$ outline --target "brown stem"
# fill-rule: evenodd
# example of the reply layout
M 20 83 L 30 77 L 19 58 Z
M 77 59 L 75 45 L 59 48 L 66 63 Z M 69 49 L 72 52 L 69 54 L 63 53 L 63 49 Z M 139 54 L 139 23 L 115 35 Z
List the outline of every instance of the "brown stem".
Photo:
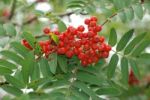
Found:
M 17 0 L 13 0 L 11 9 L 10 16 L 7 18 L 10 20 L 13 18 L 16 6 Z
M 23 21 L 23 25 L 29 24 L 32 23 L 32 22 L 37 20 L 37 16 L 35 16 L 30 19 L 24 22 Z
M 105 20 L 102 24 L 103 27 L 106 23 L 108 23 L 110 19 L 117 15 L 117 13 L 112 14 L 108 19 L 107 17 L 106 22 Z
M 8 84 L 10 84 L 6 81 L 4 82 L 0 82 L 0 86 L 2 86 Z

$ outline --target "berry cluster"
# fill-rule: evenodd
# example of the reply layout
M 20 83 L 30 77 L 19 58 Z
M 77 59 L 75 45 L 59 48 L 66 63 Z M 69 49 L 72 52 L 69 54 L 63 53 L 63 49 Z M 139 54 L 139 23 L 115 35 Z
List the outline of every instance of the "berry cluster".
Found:
M 81 25 L 76 28 L 72 26 L 70 26 L 67 28 L 65 32 L 60 33 L 59 31 L 52 31 L 48 28 L 44 28 L 43 31 L 46 35 L 50 35 L 48 34 L 53 33 L 58 36 L 59 40 L 59 42 L 57 45 L 51 42 L 54 42 L 49 40 L 45 41 L 40 41 L 39 43 L 42 49 L 43 53 L 47 56 L 53 52 L 57 52 L 57 54 L 64 55 L 65 55 L 69 58 L 74 57 L 72 56 L 77 56 L 80 60 L 82 65 L 85 66 L 86 66 L 93 63 L 97 63 L 99 59 L 103 58 L 107 58 L 109 56 L 109 52 L 111 49 L 112 48 L 108 45 L 104 43 L 105 39 L 103 36 L 98 36 L 100 35 L 96 34 L 102 30 L 102 26 L 98 25 L 97 24 L 97 19 L 96 17 L 92 17 L 89 19 L 85 19 L 85 23 L 89 31 L 85 32 L 85 27 L 82 25 Z M 25 46 L 30 49 L 29 46 Z
M 128 83 L 130 86 L 138 85 L 139 83 L 139 81 L 135 76 L 132 70 L 131 70 L 129 74 L 129 78 Z
M 81 25 L 76 28 L 72 26 L 68 27 L 66 31 L 59 35 L 59 42 L 57 52 L 59 54 L 64 54 L 69 58 L 70 58 L 75 55 L 80 59 L 83 66 L 87 66 L 86 65 L 98 62 L 99 59 L 102 58 L 107 58 L 111 49 L 112 48 L 108 45 L 107 45 L 104 43 L 105 39 L 103 36 L 98 36 L 100 35 L 96 34 L 102 30 L 102 27 L 99 25 L 97 25 L 97 18 L 95 17 L 91 17 L 90 19 L 86 19 L 85 22 L 88 28 L 88 31 L 84 33 L 85 27 Z
M 50 54 L 55 51 L 56 51 L 56 46 L 54 45 L 52 45 L 52 41 L 51 40 L 48 40 L 44 41 L 40 41 L 39 43 L 40 47 L 41 45 L 42 51 L 45 55 L 48 59 L 49 54 Z

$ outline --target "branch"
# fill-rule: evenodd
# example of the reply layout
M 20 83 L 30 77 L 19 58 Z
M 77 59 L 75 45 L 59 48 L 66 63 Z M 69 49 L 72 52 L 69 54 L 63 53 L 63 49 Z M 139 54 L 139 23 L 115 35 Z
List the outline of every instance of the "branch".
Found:
M 43 34 L 41 35 L 36 35 L 35 38 L 38 38 L 47 37 L 47 35 Z
M 10 16 L 7 18 L 10 20 L 13 18 L 16 6 L 17 0 L 13 0 L 11 9 Z
M 75 13 L 77 11 L 71 11 L 73 12 L 69 12 L 60 14 L 56 14 L 56 16 L 62 17 L 67 16 L 69 16 Z M 26 25 L 32 23 L 32 22 L 37 20 L 37 18 L 39 17 L 35 16 L 34 17 L 24 22 L 23 25 Z M 87 15 L 87 13 L 79 13 L 82 15 Z
M 32 23 L 32 22 L 37 20 L 37 16 L 35 16 L 30 19 L 24 22 L 23 21 L 23 25 L 29 24 Z
M 102 26 L 103 26 L 107 23 L 108 23 L 110 19 L 111 19 L 117 15 L 117 13 L 112 14 L 108 19 L 107 17 L 106 21 L 103 22 Z
M 102 26 L 103 26 L 111 20 L 109 19 L 111 19 L 117 15 L 118 15 L 119 12 L 124 12 L 125 10 L 124 9 L 120 9 L 119 11 L 113 14 L 105 20 L 102 24 Z M 143 4 L 144 2 L 144 0 L 139 0 L 141 1 L 140 4 Z M 130 4 L 129 9 L 133 7 L 131 6 Z M 139 4 L 139 3 L 138 2 L 138 4 Z
M 6 85 L 9 84 L 6 80 L 5 82 L 0 82 L 0 86 Z

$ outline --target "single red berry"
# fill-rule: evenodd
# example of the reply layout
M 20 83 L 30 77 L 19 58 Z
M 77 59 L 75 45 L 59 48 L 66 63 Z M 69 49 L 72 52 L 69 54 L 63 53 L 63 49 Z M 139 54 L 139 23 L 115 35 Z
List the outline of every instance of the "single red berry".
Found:
M 105 58 L 107 58 L 109 55 L 109 53 L 105 51 L 102 53 L 102 57 Z
M 106 39 L 102 36 L 100 36 L 100 41 L 102 44 L 105 40 Z
M 105 50 L 109 52 L 111 50 L 111 46 L 107 45 L 105 46 Z
M 50 28 L 46 27 L 43 29 L 43 31 L 45 34 L 49 34 L 50 32 Z
M 85 59 L 85 54 L 84 53 L 80 53 L 78 56 L 79 59 L 81 60 Z
M 95 26 L 97 27 L 95 28 L 97 32 L 100 32 L 102 30 L 102 26 L 101 25 L 97 25 L 99 26 Z
M 56 35 L 59 35 L 60 34 L 59 31 L 56 30 L 52 32 Z
M 96 25 L 96 21 L 91 21 L 90 23 L 90 27 L 95 27 Z
M 89 19 L 85 19 L 84 23 L 87 25 L 91 24 L 90 23 L 90 20 Z
M 87 66 L 89 64 L 85 61 L 81 61 L 82 66 Z
M 33 50 L 33 49 L 30 45 L 27 40 L 23 39 L 21 42 L 25 47 L 31 50 Z
M 81 26 L 78 26 L 77 30 L 81 32 L 83 32 L 85 29 L 83 25 L 79 25 Z
M 66 54 L 67 57 L 70 58 L 73 56 L 73 51 L 67 51 Z
M 57 53 L 60 54 L 65 54 L 66 52 L 66 50 L 63 46 L 62 48 L 58 48 Z
M 93 21 L 97 21 L 97 17 L 93 16 L 92 16 L 90 20 Z

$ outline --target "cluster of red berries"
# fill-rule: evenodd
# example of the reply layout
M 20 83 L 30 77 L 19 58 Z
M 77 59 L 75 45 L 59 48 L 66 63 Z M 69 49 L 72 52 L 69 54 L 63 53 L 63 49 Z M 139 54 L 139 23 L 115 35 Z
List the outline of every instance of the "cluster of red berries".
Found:
M 130 86 L 138 85 L 140 82 L 139 81 L 135 76 L 132 70 L 130 70 L 128 83 Z
M 89 19 L 85 19 L 85 24 L 87 25 L 88 29 L 88 31 L 87 32 L 83 31 L 85 30 L 85 27 L 82 25 L 81 25 L 76 28 L 72 26 L 69 26 L 66 30 L 66 31 L 61 33 L 57 31 L 52 31 L 48 28 L 44 28 L 43 32 L 47 35 L 48 35 L 51 33 L 53 33 L 58 36 L 59 40 L 59 42 L 57 45 L 55 44 L 52 45 L 52 44 L 49 40 L 44 42 L 39 42 L 39 43 L 42 48 L 43 52 L 47 55 L 51 54 L 52 52 L 56 52 L 61 55 L 65 55 L 69 58 L 74 57 L 72 56 L 77 56 L 80 60 L 82 65 L 85 66 L 86 66 L 93 63 L 97 63 L 99 59 L 103 58 L 107 58 L 109 56 L 109 52 L 111 49 L 112 48 L 108 45 L 104 43 L 105 39 L 103 36 L 98 36 L 100 35 L 96 34 L 102 30 L 102 26 L 98 25 L 97 24 L 97 19 L 96 17 L 92 17 Z

